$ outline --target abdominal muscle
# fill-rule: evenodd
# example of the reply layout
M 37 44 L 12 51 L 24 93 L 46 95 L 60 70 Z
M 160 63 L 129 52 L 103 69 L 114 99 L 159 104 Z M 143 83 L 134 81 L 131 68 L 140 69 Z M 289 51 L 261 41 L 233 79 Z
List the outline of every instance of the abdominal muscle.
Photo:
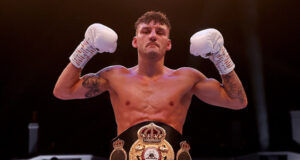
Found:
M 118 126 L 118 135 L 120 134 L 130 127 L 142 122 L 149 121 L 157 121 L 165 123 L 171 126 L 181 133 L 186 116 L 186 112 L 185 110 L 181 111 L 178 111 L 170 110 L 170 107 L 166 107 L 160 106 L 162 107 L 156 107 L 150 105 L 146 106 L 134 107 L 129 107 L 132 109 L 121 109 L 118 107 L 113 107 L 115 108 L 119 108 L 115 110 L 116 121 Z
M 165 123 L 169 125 L 174 128 L 182 134 L 182 129 L 184 124 L 190 101 L 183 103 L 181 97 L 175 94 L 170 91 L 170 93 L 159 94 L 154 93 L 151 95 L 143 95 L 143 93 L 140 93 L 131 98 L 131 93 L 126 93 L 123 97 L 122 95 L 116 96 L 111 95 L 111 100 L 113 107 L 117 125 L 118 125 L 118 135 L 120 134 L 130 127 L 142 122 L 147 121 L 157 121 Z

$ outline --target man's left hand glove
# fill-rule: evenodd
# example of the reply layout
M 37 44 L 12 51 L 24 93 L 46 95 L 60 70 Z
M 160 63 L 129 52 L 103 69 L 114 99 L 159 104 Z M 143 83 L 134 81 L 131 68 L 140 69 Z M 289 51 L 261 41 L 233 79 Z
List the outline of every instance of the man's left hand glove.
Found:
M 190 39 L 190 53 L 196 56 L 200 56 L 206 59 L 209 58 L 215 65 L 221 75 L 227 74 L 231 72 L 235 67 L 235 65 L 232 61 L 229 55 L 224 46 L 224 40 L 221 34 L 218 30 L 214 29 L 205 29 L 194 34 Z

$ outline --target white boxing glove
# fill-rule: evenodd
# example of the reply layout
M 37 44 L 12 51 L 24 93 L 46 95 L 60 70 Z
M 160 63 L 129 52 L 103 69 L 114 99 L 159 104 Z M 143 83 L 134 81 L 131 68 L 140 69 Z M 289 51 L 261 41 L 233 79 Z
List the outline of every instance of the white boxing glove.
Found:
M 224 40 L 221 34 L 218 30 L 214 29 L 205 29 L 194 34 L 190 39 L 190 53 L 196 56 L 200 56 L 206 59 L 209 58 L 215 65 L 221 75 L 227 74 L 232 71 L 235 67 L 235 66 L 224 46 Z
M 96 23 L 89 26 L 86 31 L 84 40 L 80 43 L 73 53 L 69 58 L 72 64 L 78 68 L 84 68 L 85 64 L 98 52 L 101 53 L 105 52 L 109 52 L 111 53 L 115 52 L 117 45 L 117 41 L 118 37 L 115 31 L 114 31 L 110 28 L 104 25 L 97 23 Z

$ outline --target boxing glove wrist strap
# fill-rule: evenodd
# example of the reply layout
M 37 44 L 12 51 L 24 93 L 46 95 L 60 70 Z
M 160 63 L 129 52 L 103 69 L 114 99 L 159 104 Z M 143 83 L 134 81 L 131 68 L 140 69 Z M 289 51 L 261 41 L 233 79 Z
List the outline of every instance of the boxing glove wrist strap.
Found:
M 75 67 L 83 69 L 87 62 L 97 53 L 97 49 L 93 47 L 89 44 L 87 40 L 83 40 L 78 46 L 73 53 L 69 58 L 70 61 Z
M 219 52 L 216 53 L 211 56 L 210 55 L 210 60 L 214 63 L 219 72 L 220 75 L 222 75 L 230 73 L 235 67 L 235 65 L 231 59 L 229 55 L 224 46 L 223 45 Z

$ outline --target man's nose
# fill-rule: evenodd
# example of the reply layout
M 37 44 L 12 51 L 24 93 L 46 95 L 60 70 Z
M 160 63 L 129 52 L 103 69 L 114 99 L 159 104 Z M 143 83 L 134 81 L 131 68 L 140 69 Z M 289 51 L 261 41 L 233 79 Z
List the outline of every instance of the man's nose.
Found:
M 156 42 L 157 38 L 156 36 L 157 36 L 155 31 L 152 31 L 150 34 L 150 41 L 154 42 L 155 40 Z

